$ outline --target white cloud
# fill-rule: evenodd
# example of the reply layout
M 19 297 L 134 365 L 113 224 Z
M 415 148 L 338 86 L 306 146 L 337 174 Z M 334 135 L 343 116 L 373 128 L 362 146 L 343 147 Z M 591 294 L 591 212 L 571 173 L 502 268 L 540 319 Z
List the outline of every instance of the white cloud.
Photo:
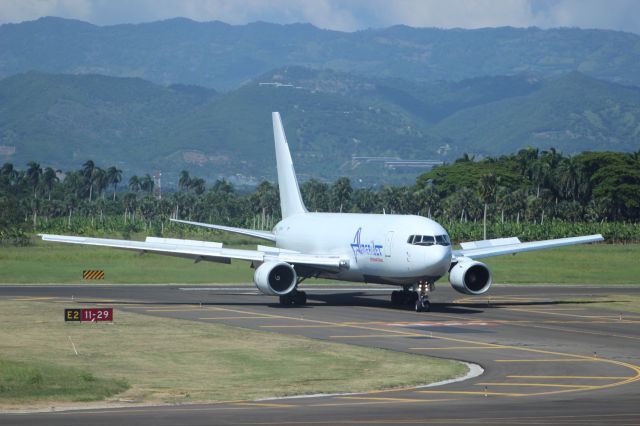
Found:
M 281 23 L 309 22 L 321 28 L 349 31 L 371 27 L 383 27 L 400 24 L 418 27 L 469 28 L 504 26 L 539 26 L 545 28 L 557 26 L 573 26 L 591 28 L 615 29 L 640 33 L 640 1 L 636 0 L 0 0 L 0 22 L 16 22 L 35 19 L 48 15 L 79 19 L 102 25 L 145 22 L 181 16 L 200 21 L 218 20 L 234 24 L 262 21 Z

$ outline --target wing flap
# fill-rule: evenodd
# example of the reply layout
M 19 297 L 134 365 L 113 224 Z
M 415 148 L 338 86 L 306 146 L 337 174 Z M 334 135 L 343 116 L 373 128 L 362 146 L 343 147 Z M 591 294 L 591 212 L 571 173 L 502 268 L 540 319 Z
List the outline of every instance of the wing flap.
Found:
M 605 239 L 599 234 L 594 235 L 565 238 L 540 241 L 521 243 L 514 243 L 495 246 L 489 245 L 485 247 L 477 247 L 459 250 L 454 250 L 453 254 L 456 258 L 463 257 L 474 259 L 524 252 L 546 249 L 570 245 L 589 243 L 602 241 Z

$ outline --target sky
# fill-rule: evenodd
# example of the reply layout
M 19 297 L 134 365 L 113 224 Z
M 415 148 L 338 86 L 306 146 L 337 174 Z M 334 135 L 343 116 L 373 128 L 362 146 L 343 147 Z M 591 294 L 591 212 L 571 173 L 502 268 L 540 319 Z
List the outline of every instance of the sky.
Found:
M 640 33 L 640 0 L 0 0 L 0 23 L 13 23 L 32 20 L 45 16 L 54 16 L 77 19 L 100 25 L 149 22 L 177 17 L 184 17 L 199 21 L 217 20 L 232 24 L 242 24 L 258 21 L 282 23 L 308 22 L 320 28 L 343 31 L 354 31 L 370 28 L 380 28 L 400 24 L 416 27 L 463 28 L 473 28 L 506 26 L 523 27 L 536 26 L 541 28 L 570 27 L 608 29 Z

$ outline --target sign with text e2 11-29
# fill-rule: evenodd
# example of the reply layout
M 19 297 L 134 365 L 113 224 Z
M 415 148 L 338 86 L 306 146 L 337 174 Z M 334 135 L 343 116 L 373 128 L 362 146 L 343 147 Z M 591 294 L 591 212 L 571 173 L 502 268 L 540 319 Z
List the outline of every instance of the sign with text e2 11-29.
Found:
M 113 308 L 90 308 L 86 309 L 76 308 L 71 308 L 69 309 L 65 309 L 65 322 L 90 322 L 113 321 Z

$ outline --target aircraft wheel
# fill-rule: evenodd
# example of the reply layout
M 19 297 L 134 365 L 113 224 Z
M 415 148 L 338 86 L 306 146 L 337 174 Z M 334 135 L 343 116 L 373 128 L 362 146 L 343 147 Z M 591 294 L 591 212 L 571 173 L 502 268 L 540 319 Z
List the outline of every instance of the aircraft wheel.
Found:
M 424 310 L 424 306 L 422 302 L 420 300 L 416 300 L 415 305 L 415 311 L 418 312 L 422 312 Z
M 307 301 L 307 297 L 306 292 L 302 291 L 297 291 L 299 292 L 296 292 L 293 298 L 294 304 L 299 305 L 305 305 Z
M 405 304 L 410 306 L 420 299 L 419 298 L 417 292 L 412 291 L 410 292 L 406 292 L 405 297 Z
M 285 306 L 291 305 L 293 302 L 292 298 L 290 294 L 287 294 L 279 296 L 279 301 L 280 305 Z
M 398 291 L 392 291 L 391 296 L 391 301 L 392 305 L 396 305 L 396 306 L 401 304 L 401 293 Z

